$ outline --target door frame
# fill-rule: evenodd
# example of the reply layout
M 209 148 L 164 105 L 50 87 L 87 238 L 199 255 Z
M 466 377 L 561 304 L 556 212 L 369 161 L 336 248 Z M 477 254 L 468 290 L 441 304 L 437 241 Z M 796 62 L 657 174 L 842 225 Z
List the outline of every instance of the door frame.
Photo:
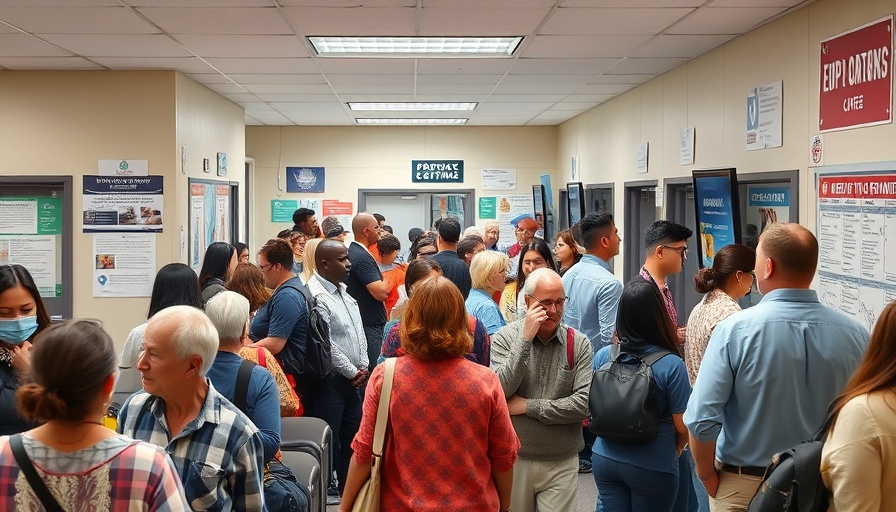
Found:
M 464 226 L 475 226 L 476 213 L 475 209 L 476 203 L 475 189 L 434 189 L 358 189 L 357 211 L 358 213 L 366 211 L 366 198 L 369 196 L 389 196 L 402 195 L 425 194 L 447 194 L 462 195 L 464 210 Z M 426 209 L 430 209 L 429 204 Z
M 664 179 L 665 218 L 674 222 L 684 217 L 687 207 L 684 203 L 679 204 L 675 197 L 675 192 L 681 189 L 687 190 L 689 186 L 693 192 L 693 177 L 679 177 Z M 690 311 L 696 304 L 688 304 L 686 299 L 687 295 L 687 290 L 693 288 L 693 275 L 689 275 L 684 269 L 670 278 L 667 283 L 672 291 L 674 301 L 679 317 L 679 323 L 685 322 Z M 695 231 L 688 243 L 699 243 L 699 234 Z M 691 250 L 691 257 L 697 258 L 697 250 Z M 684 226 L 688 222 L 685 218 Z
M 631 201 L 632 192 L 636 190 L 640 193 L 640 190 L 646 188 L 656 188 L 659 182 L 655 180 L 644 180 L 625 182 L 623 184 L 625 192 L 624 197 L 624 231 L 625 237 L 623 242 L 624 246 L 624 282 L 627 283 L 638 273 L 641 263 L 632 260 L 633 255 L 637 255 L 639 246 L 642 242 L 639 236 L 630 236 L 629 227 L 633 225 L 637 226 L 640 225 L 640 209 L 637 202 Z

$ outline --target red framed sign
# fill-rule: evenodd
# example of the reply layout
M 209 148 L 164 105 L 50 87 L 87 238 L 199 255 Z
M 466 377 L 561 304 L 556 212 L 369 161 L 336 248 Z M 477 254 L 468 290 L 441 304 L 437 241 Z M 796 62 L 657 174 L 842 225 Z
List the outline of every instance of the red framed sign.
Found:
M 819 131 L 824 132 L 888 123 L 892 122 L 893 15 L 891 15 L 858 28 L 821 41 L 819 95 Z

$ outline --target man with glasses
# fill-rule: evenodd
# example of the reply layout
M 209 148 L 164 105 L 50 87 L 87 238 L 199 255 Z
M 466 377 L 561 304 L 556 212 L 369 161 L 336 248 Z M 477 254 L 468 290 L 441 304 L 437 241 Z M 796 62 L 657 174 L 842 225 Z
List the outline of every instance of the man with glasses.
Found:
M 526 317 L 508 325 L 496 332 L 492 338 L 491 365 L 502 385 L 514 427 L 522 445 L 513 475 L 512 509 L 519 511 L 569 511 L 575 508 L 579 463 L 578 453 L 584 445 L 581 433 L 581 422 L 588 412 L 588 396 L 592 373 L 591 362 L 593 353 L 590 341 L 585 335 L 561 323 L 566 299 L 560 276 L 551 269 L 541 268 L 533 271 L 526 280 L 523 291 L 527 308 Z
M 688 256 L 688 250 L 687 241 L 693 234 L 692 230 L 682 225 L 666 220 L 661 220 L 653 223 L 645 233 L 645 246 L 647 250 L 647 256 L 639 274 L 644 279 L 657 285 L 663 296 L 666 308 L 674 328 L 678 329 L 680 325 L 672 295 L 667 283 L 668 277 L 681 271 Z M 679 333 L 679 343 L 683 343 L 683 333 Z

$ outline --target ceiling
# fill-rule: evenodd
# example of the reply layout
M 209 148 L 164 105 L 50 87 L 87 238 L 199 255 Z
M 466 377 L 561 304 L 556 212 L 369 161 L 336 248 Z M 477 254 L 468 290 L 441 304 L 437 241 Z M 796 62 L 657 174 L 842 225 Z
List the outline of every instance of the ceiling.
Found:
M 355 125 L 357 117 L 469 117 L 468 125 L 556 125 L 768 21 L 812 1 L 801 0 L 0 0 L 0 70 L 50 69 L 175 69 L 244 107 L 248 125 Z M 353 36 L 526 36 L 510 58 L 357 59 L 317 57 L 305 37 L 312 35 Z M 346 102 L 479 102 L 473 112 L 379 113 L 350 111 Z

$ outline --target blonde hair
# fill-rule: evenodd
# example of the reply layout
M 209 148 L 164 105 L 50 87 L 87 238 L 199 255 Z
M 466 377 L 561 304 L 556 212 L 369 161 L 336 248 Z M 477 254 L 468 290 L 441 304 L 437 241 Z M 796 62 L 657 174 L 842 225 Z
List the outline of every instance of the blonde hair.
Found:
M 304 250 L 303 257 L 303 268 L 301 276 L 304 282 L 307 282 L 313 274 L 316 269 L 315 257 L 317 246 L 325 239 L 316 238 L 307 240 Z
M 501 252 L 495 251 L 482 251 L 474 256 L 470 265 L 470 272 L 472 280 L 472 287 L 477 289 L 488 290 L 490 278 L 503 269 L 505 273 L 509 263 L 509 259 L 507 255 Z

